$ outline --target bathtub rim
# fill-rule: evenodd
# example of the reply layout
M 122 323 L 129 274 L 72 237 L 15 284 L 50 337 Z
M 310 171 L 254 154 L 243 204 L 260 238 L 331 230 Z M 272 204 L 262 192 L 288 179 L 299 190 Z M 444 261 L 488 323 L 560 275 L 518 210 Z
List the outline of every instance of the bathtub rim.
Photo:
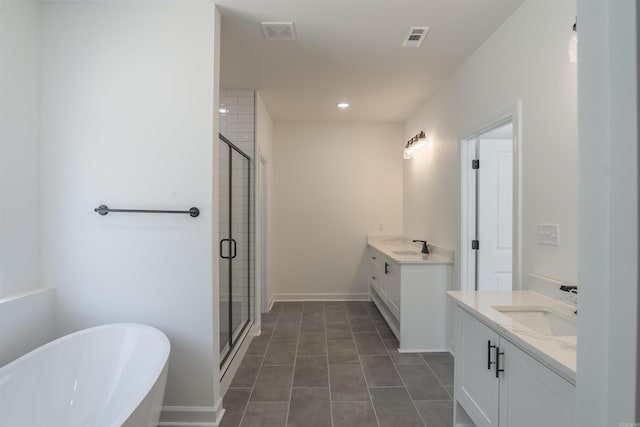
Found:
M 114 329 L 126 329 L 130 328 L 144 330 L 160 338 L 162 345 L 162 350 L 161 359 L 164 362 L 153 368 L 153 373 L 155 380 L 147 385 L 144 393 L 141 393 L 135 404 L 130 407 L 127 413 L 117 420 L 121 424 L 125 423 L 141 404 L 154 389 L 159 379 L 167 367 L 169 360 L 171 345 L 169 340 L 165 333 L 158 329 L 149 325 L 138 323 L 111 323 L 91 327 L 79 330 L 62 336 L 30 351 L 3 366 L 0 367 L 0 376 L 6 371 L 10 371 L 15 365 L 19 365 L 23 360 L 43 352 L 50 348 L 75 337 L 89 334 L 96 331 Z

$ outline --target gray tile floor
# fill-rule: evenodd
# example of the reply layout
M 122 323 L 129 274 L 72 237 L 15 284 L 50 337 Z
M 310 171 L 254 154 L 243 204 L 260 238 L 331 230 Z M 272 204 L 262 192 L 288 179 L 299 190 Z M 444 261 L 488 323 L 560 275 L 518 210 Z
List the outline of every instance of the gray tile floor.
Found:
M 292 303 L 276 303 L 270 312 L 262 316 L 262 335 L 254 339 L 238 370 L 224 399 L 225 414 L 220 427 L 322 427 L 402 427 L 407 426 L 452 427 L 453 359 L 449 353 L 402 354 L 397 352 L 398 342 L 372 302 L 296 302 Z

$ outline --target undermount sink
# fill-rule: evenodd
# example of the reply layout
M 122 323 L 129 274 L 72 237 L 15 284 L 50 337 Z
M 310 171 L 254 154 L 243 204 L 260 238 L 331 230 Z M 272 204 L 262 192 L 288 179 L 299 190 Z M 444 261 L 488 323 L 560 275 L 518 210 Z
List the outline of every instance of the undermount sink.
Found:
M 405 256 L 409 255 L 422 256 L 422 253 L 418 251 L 404 250 L 393 250 L 392 253 L 399 255 Z
M 562 313 L 546 306 L 492 306 L 493 309 L 507 316 L 516 322 L 537 333 L 547 336 L 576 336 L 577 332 L 577 324 L 575 316 Z

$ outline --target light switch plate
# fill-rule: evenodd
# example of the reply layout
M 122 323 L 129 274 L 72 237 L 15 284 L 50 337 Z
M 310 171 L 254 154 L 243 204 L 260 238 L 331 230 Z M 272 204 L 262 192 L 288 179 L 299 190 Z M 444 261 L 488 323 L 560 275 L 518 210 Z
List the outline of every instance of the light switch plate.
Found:
M 539 243 L 543 245 L 559 246 L 559 224 L 539 224 Z

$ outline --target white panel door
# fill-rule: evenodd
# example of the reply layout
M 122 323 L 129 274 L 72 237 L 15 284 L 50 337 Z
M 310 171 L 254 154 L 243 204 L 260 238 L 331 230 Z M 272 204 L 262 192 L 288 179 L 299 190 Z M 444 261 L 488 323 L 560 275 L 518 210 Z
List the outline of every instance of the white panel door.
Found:
M 500 368 L 505 370 L 500 375 L 500 415 L 499 419 L 501 427 L 568 427 L 575 426 L 575 387 L 545 366 L 501 337 L 500 342 L 500 350 L 503 354 L 500 358 Z
M 480 244 L 478 252 L 478 290 L 512 290 L 513 194 L 513 140 L 498 140 L 480 139 L 478 146 L 480 165 L 478 172 L 478 227 L 477 234 Z

